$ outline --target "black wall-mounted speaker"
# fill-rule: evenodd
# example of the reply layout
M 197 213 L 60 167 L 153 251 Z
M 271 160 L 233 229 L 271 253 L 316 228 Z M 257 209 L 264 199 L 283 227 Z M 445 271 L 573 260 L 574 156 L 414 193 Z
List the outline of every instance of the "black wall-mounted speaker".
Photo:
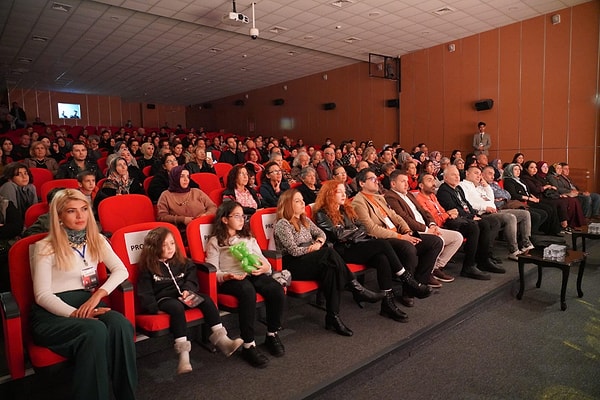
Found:
M 386 107 L 393 108 L 399 108 L 399 99 L 389 99 L 385 101 Z
M 236 100 L 234 103 L 235 106 L 244 106 L 245 104 L 245 102 L 244 101 L 240 99 L 241 100 Z
M 274 99 L 272 103 L 273 103 L 274 106 L 282 106 L 285 102 L 286 101 L 282 98 L 277 98 L 279 99 Z
M 330 102 L 332 103 L 324 103 L 323 105 L 323 109 L 326 110 L 334 110 L 336 107 L 336 103 Z
M 475 109 L 478 111 L 488 110 L 492 108 L 494 103 L 495 102 L 491 99 L 484 99 L 474 103 Z
M 157 105 L 148 103 L 147 105 L 147 109 L 154 109 L 157 107 L 155 106 Z

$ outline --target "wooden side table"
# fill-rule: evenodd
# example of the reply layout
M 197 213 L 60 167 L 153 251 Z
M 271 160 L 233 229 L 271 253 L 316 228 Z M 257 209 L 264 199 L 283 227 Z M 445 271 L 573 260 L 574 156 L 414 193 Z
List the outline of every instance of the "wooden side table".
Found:
M 566 290 L 570 269 L 574 264 L 579 263 L 579 267 L 577 281 L 577 289 L 579 298 L 583 297 L 583 293 L 581 289 L 581 284 L 585 267 L 587 254 L 581 251 L 567 250 L 566 258 L 562 261 L 549 260 L 543 258 L 543 249 L 535 249 L 526 254 L 518 256 L 518 263 L 520 284 L 520 288 L 517 294 L 517 299 L 521 300 L 524 292 L 524 264 L 531 263 L 538 265 L 538 279 L 535 286 L 540 289 L 542 278 L 542 268 L 547 267 L 554 267 L 562 270 L 561 303 L 561 310 L 565 311 L 567 307 L 565 299 Z
M 587 225 L 580 227 L 580 230 L 573 230 L 572 234 L 572 246 L 573 250 L 577 250 L 577 240 L 580 236 L 582 239 L 582 251 L 585 252 L 586 250 L 586 238 L 594 240 L 600 239 L 600 234 L 589 233 Z

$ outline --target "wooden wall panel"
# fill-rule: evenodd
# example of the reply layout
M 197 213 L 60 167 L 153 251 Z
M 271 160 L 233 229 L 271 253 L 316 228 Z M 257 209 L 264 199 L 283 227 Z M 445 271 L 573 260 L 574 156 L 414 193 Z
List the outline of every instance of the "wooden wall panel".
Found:
M 498 122 L 496 145 L 491 148 L 490 154 L 491 158 L 499 157 L 506 159 L 506 154 L 511 153 L 515 153 L 519 146 L 519 131 L 520 87 L 521 82 L 520 71 L 521 62 L 520 57 L 521 49 L 520 45 L 521 41 L 521 28 L 520 24 L 513 24 L 499 30 L 500 37 L 499 40 L 499 92 L 497 96 L 496 103 Z
M 543 125 L 543 115 L 542 111 L 543 103 L 543 77 L 544 53 L 544 16 L 524 21 L 522 25 L 521 58 L 522 62 L 521 66 L 522 76 L 521 88 L 520 139 L 520 151 L 526 153 L 533 149 L 540 149 L 543 145 L 542 137 Z
M 572 18 L 572 40 L 570 72 L 568 137 L 569 147 L 569 162 L 574 164 L 580 162 L 578 150 L 588 147 L 592 142 L 598 149 L 600 145 L 597 133 L 599 106 L 597 96 L 597 86 L 589 83 L 597 80 L 598 66 L 598 57 L 597 50 L 599 46 L 598 40 L 599 34 L 599 20 L 585 17 L 589 15 L 600 16 L 600 2 L 594 1 L 573 9 Z M 582 167 L 584 163 L 577 166 Z
M 485 115 L 479 115 L 474 109 L 474 102 L 482 98 L 480 87 L 481 77 L 481 65 L 482 61 L 480 56 L 481 42 L 481 38 L 479 34 L 462 40 L 462 52 L 458 54 L 461 57 L 460 64 L 459 78 L 457 82 L 460 96 L 457 100 L 458 112 L 454 113 L 453 121 L 455 125 L 455 130 L 450 132 L 451 135 L 456 135 L 461 140 L 456 143 L 458 149 L 463 149 L 463 158 L 468 153 L 472 152 L 472 136 L 477 130 L 477 123 L 485 117 Z
M 499 30 L 485 32 L 480 35 L 480 71 L 479 98 L 473 100 L 486 99 L 491 99 L 495 101 L 492 110 L 476 111 L 471 123 L 472 135 L 477 131 L 477 124 L 480 120 L 486 123 L 486 131 L 491 137 L 492 144 L 490 150 L 493 158 L 499 148 L 499 132 L 498 109 L 499 99 L 498 95 L 499 91 L 499 66 L 500 62 L 499 57 Z
M 543 117 L 544 140 L 543 144 L 545 149 L 566 148 L 567 144 L 567 125 L 568 101 L 570 50 L 570 10 L 564 10 L 560 13 L 566 22 L 553 25 L 548 18 L 544 18 L 546 34 L 545 51 L 543 106 L 544 106 Z
M 400 105 L 400 142 L 402 146 L 406 148 L 407 144 L 411 142 L 407 138 L 410 132 L 412 132 L 416 129 L 414 117 L 416 113 L 416 107 L 413 100 L 416 96 L 415 78 L 416 70 L 416 63 L 414 60 L 415 52 L 402 57 L 401 62 L 401 82 Z M 439 96 L 444 97 L 443 91 Z
M 442 74 L 430 74 L 427 91 L 427 95 L 430 99 L 429 104 L 429 120 L 426 129 L 419 130 L 417 136 L 424 136 L 423 142 L 427 143 L 431 151 L 443 149 L 445 144 L 445 136 L 443 135 L 444 127 L 444 104 L 443 100 L 444 82 Z M 429 67 L 443 64 L 444 58 L 444 53 L 448 51 L 446 46 L 437 46 L 430 49 L 430 63 Z
M 52 120 L 56 118 L 56 110 L 51 110 L 50 94 L 45 91 L 36 91 L 37 115 L 40 117 L 40 121 L 50 124 Z M 33 115 L 29 120 L 33 121 L 36 115 Z

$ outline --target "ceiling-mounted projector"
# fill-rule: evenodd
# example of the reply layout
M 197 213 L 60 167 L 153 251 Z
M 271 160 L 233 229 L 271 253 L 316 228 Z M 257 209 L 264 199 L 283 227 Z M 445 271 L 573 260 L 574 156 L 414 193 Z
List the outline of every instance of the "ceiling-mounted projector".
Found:
M 249 23 L 249 17 L 241 13 L 233 12 L 229 12 L 228 16 L 229 18 L 229 20 L 236 21 L 242 23 Z

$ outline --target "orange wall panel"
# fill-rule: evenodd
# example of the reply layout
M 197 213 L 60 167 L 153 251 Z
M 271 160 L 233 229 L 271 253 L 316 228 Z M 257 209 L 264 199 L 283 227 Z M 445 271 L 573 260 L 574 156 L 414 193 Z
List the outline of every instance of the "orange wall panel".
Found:
M 550 149 L 561 148 L 566 148 L 567 142 L 567 127 L 569 77 L 570 49 L 570 30 L 571 26 L 569 23 L 551 24 L 548 17 L 544 19 L 546 32 L 545 49 L 544 82 L 543 100 L 544 112 L 543 124 L 544 134 L 544 148 Z M 570 21 L 570 10 L 564 10 L 561 14 L 566 21 Z
M 520 46 L 514 45 L 521 42 L 521 28 L 519 24 L 514 24 L 500 29 L 499 48 L 499 90 L 496 105 L 498 116 L 498 120 L 496 145 L 492 147 L 490 155 L 500 155 L 500 149 L 504 149 L 515 153 L 519 146 L 519 103 L 520 99 L 519 94 L 521 81 L 520 74 Z
M 540 17 L 525 21 L 522 24 L 521 59 L 521 97 L 520 128 L 519 136 L 520 140 L 520 151 L 525 153 L 529 150 L 542 148 L 543 144 L 542 138 L 543 124 L 543 83 L 544 47 L 544 21 L 545 17 Z

